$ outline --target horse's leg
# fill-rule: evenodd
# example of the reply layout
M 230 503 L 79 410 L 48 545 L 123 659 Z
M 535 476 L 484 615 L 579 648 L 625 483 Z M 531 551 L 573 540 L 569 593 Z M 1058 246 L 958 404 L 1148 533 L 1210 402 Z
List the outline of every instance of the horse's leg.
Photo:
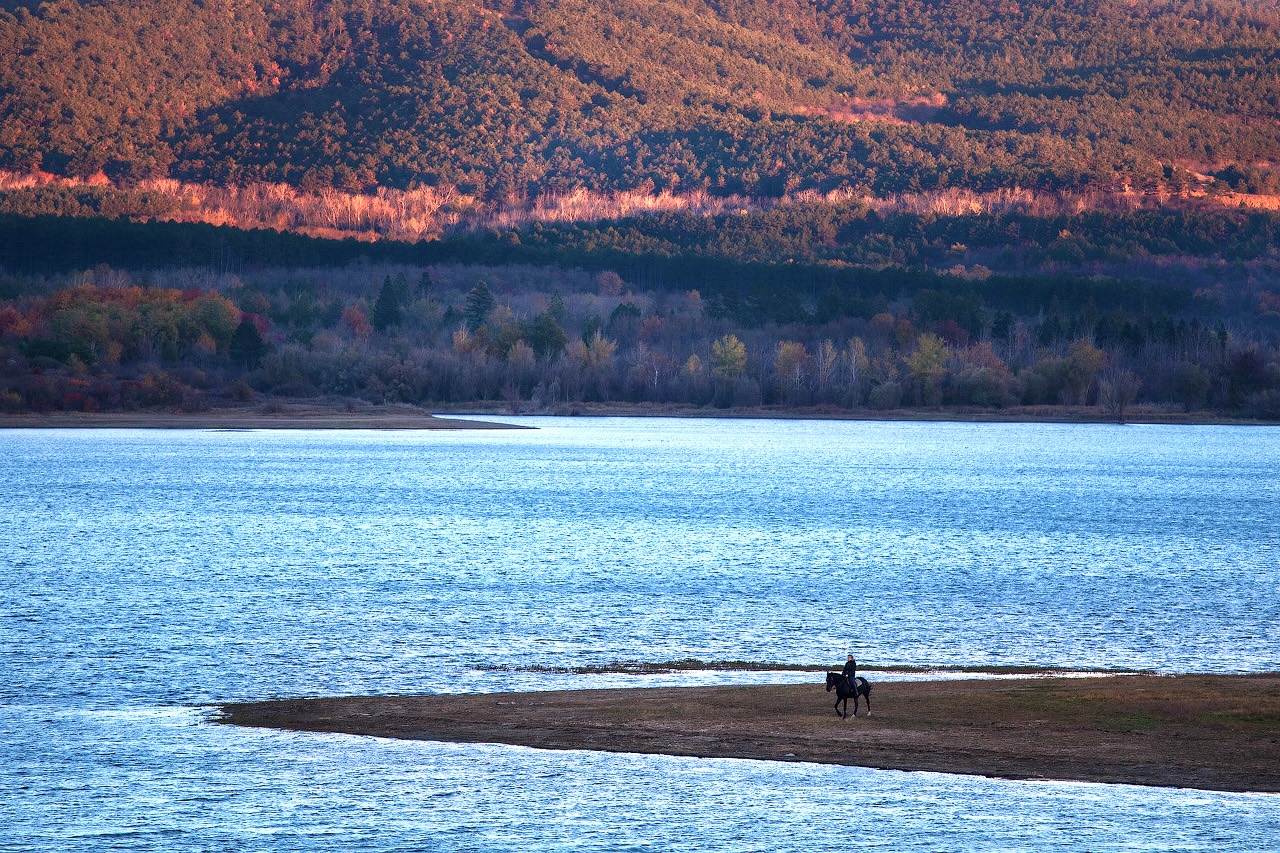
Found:
M 865 698 L 867 706 L 867 716 L 870 717 L 872 713 L 871 709 L 870 694 L 869 688 L 865 694 Z
M 842 712 L 840 706 L 842 701 L 845 702 L 845 707 L 847 712 L 847 697 L 841 697 L 837 692 L 837 699 L 834 706 L 837 714 L 842 718 L 846 717 L 846 713 Z

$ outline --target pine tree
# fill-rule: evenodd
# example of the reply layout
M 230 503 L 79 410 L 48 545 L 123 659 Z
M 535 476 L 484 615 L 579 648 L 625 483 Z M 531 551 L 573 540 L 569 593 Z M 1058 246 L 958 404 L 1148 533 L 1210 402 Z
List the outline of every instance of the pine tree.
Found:
M 495 299 L 485 282 L 481 281 L 475 285 L 468 295 L 464 312 L 468 327 L 473 331 L 483 325 L 496 304 Z
M 377 331 L 381 332 L 402 322 L 403 314 L 400 289 L 392 281 L 388 275 L 385 279 L 373 309 L 372 324 Z
M 545 358 L 558 354 L 564 349 L 568 339 L 564 332 L 550 312 L 544 312 L 527 323 L 523 324 L 521 328 L 522 337 L 532 348 L 538 357 Z
M 247 370 L 255 369 L 269 350 L 269 346 L 263 339 L 255 324 L 247 317 L 241 320 L 240 324 L 236 327 L 229 344 L 228 352 L 232 362 Z

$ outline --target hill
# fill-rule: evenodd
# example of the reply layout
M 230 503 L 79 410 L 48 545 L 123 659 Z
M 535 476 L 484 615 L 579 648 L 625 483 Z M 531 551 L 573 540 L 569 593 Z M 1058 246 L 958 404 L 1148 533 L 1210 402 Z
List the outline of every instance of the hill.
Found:
M 551 411 L 601 404 L 874 412 L 1067 406 L 1123 420 L 1129 407 L 1280 420 L 1280 7 L 1242 0 L 870 0 L 854 5 L 818 0 L 154 0 L 0 0 L 0 411 L 187 408 L 326 397 L 340 406 L 502 404 Z
M 859 190 L 876 194 L 946 188 L 1139 189 L 1182 192 L 1215 176 L 1219 187 L 1273 193 L 1280 184 L 1271 164 L 1280 149 L 1280 12 L 1269 3 L 1028 0 L 872 0 L 851 6 L 818 0 L 489 0 L 352 0 L 345 2 L 222 0 L 124 0 L 110 3 L 56 0 L 31 11 L 18 3 L 0 19 L 0 168 L 125 181 L 161 176 L 233 186 L 264 182 L 352 191 L 446 185 L 490 201 L 582 188 L 599 193 L 636 189 L 775 197 L 801 191 Z

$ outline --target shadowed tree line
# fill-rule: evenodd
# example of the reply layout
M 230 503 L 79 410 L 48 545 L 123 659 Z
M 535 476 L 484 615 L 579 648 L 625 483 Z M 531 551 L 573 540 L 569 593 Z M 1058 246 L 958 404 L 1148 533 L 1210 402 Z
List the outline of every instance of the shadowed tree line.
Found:
M 975 336 L 983 325 L 984 309 L 1032 315 L 1056 303 L 1143 313 L 1196 313 L 1205 318 L 1222 309 L 1240 323 L 1254 318 L 1252 282 L 1226 293 L 1192 291 L 1188 287 L 1154 281 L 1061 275 L 972 275 L 905 266 L 874 267 L 795 260 L 786 250 L 784 233 L 776 224 L 742 234 L 776 234 L 784 246 L 768 262 L 704 253 L 700 225 L 684 240 L 659 217 L 590 226 L 543 227 L 413 244 L 323 240 L 297 235 L 180 223 L 136 223 L 121 220 L 0 217 L 0 266 L 15 272 L 50 275 L 102 265 L 135 270 L 198 267 L 238 274 L 259 267 L 342 267 L 360 263 L 505 265 L 520 264 L 622 274 L 634 289 L 649 291 L 700 291 L 710 314 L 747 325 L 826 322 L 848 316 L 866 318 L 923 290 L 933 294 L 922 308 L 928 320 L 952 319 Z M 661 246 L 630 237 L 646 234 L 653 226 L 665 236 Z M 792 235 L 804 228 L 789 217 L 781 221 Z M 1157 219 L 1153 227 L 1166 228 L 1168 224 Z M 1045 224 L 1027 221 L 1043 232 Z M 912 227 L 924 235 L 918 219 Z
M 1191 296 L 1138 283 L 1107 296 L 1097 281 L 982 281 L 948 292 L 939 276 L 893 288 L 900 271 L 841 289 L 814 287 L 823 271 L 760 267 L 772 280 L 767 303 L 723 284 L 709 296 L 684 282 L 721 264 L 669 269 L 664 285 L 644 287 L 624 269 L 451 261 L 424 265 L 365 261 L 332 267 L 158 268 L 128 272 L 104 265 L 82 272 L 0 277 L 0 404 L 8 411 L 180 408 L 190 410 L 291 398 L 424 405 L 500 401 L 514 410 L 563 411 L 586 402 L 625 402 L 683 406 L 811 408 L 839 411 L 1037 406 L 1097 406 L 1119 419 L 1136 403 L 1268 418 L 1280 418 L 1280 363 L 1275 322 L 1242 322 L 1221 312 L 1204 320 Z M 729 270 L 740 279 L 749 266 Z

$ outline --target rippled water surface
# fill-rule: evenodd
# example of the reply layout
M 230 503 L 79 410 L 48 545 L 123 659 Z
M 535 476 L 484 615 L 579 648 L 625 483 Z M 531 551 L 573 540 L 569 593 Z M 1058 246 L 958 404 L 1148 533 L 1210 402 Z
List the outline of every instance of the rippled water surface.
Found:
M 493 667 L 569 667 L 623 660 L 754 660 L 838 664 L 848 649 L 870 664 L 1029 664 L 1230 672 L 1280 670 L 1280 431 L 1258 428 L 577 419 L 510 419 L 538 430 L 444 432 L 0 431 L 0 844 L 0 850 L 815 850 L 858 827 L 863 847 L 898 850 L 1020 849 L 1139 850 L 1272 849 L 1280 835 L 1280 798 L 1117 786 L 1015 782 L 802 765 L 574 753 L 237 730 L 207 724 L 207 708 L 222 701 L 280 696 L 553 688 L 660 682 L 633 677 L 494 672 Z M 794 680 L 803 676 L 692 672 L 665 683 Z

